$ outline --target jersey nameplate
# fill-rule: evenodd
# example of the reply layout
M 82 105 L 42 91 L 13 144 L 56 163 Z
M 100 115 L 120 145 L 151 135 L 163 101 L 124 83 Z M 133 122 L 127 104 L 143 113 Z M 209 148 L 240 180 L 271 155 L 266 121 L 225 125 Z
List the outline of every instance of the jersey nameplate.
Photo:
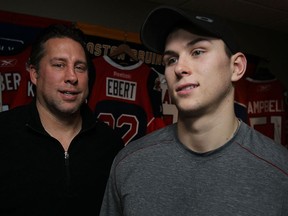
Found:
M 106 95 L 110 97 L 119 98 L 121 98 L 127 100 L 135 101 L 136 97 L 137 82 L 133 82 L 124 80 L 111 78 L 107 77 L 106 82 Z

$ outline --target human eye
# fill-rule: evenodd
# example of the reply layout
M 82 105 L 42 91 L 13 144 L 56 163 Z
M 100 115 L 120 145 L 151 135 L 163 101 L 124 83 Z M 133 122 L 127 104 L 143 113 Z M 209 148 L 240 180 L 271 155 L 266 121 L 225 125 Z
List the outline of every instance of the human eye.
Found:
M 163 62 L 165 66 L 169 66 L 175 64 L 177 62 L 177 58 L 174 56 L 171 56 L 163 58 Z
M 53 67 L 60 69 L 65 67 L 65 64 L 62 62 L 53 62 L 52 64 L 52 68 Z
M 191 55 L 196 57 L 202 55 L 204 52 L 204 50 L 198 49 L 194 49 L 196 50 L 192 50 Z
M 86 72 L 87 70 L 87 66 L 88 65 L 84 64 L 80 63 L 82 64 L 78 64 L 75 66 L 75 70 L 78 72 Z

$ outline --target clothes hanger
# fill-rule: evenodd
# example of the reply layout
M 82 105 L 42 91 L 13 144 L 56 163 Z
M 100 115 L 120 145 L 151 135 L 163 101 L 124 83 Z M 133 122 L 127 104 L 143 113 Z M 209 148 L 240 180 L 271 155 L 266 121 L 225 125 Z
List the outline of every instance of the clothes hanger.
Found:
M 120 55 L 122 54 L 126 54 L 135 61 L 139 61 L 137 57 L 134 52 L 133 53 L 130 47 L 126 42 L 127 36 L 127 35 L 125 32 L 124 42 L 117 47 L 116 49 L 111 52 L 109 56 L 113 58 L 115 58 Z
M 124 44 L 120 44 L 114 51 L 110 53 L 110 57 L 114 58 L 122 54 L 126 54 L 130 57 L 135 61 L 139 61 L 138 60 L 137 56 L 133 53 L 130 47 L 126 43 L 122 43 Z

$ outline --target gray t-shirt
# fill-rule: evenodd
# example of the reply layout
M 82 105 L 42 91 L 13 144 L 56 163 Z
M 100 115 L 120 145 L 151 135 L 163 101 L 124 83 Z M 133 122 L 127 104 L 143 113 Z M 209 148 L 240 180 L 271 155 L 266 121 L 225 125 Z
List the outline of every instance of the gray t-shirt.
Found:
M 288 216 L 288 153 L 287 149 L 254 130 L 242 122 L 237 132 L 233 138 L 217 150 L 203 154 L 196 153 L 186 148 L 176 137 L 176 125 L 171 125 L 145 136 L 129 144 L 118 154 L 113 163 L 102 206 L 100 216 L 195 216 Z

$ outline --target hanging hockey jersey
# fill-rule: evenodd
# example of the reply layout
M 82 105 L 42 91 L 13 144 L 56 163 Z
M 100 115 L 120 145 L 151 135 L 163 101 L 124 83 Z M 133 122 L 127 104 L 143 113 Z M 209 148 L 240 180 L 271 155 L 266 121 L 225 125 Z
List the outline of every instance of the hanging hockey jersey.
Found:
M 144 135 L 162 127 L 165 126 L 162 117 L 161 92 L 158 74 L 147 65 L 140 61 L 132 65 L 123 66 L 115 62 L 107 56 L 106 55 L 94 58 L 93 63 L 95 67 L 96 75 L 95 81 L 88 102 L 88 104 L 95 113 L 99 119 L 105 122 L 117 131 L 125 143 L 126 144 Z
M 31 101 L 34 96 L 33 88 L 33 84 L 31 83 L 28 71 L 26 69 L 26 63 L 29 57 L 30 52 L 30 48 L 28 48 L 18 54 L 14 55 L 0 56 L 0 73 L 2 96 L 2 111 L 14 108 L 14 107 L 25 104 Z
M 163 115 L 163 119 L 166 125 L 172 124 L 177 122 L 178 118 L 178 111 L 175 105 L 172 101 L 168 89 L 167 82 L 165 78 L 164 74 L 160 73 L 157 72 L 160 80 L 160 84 L 162 93 L 162 99 Z
M 240 82 L 236 85 L 235 98 L 236 103 L 240 104 L 245 107 L 246 107 L 248 115 L 248 124 L 257 130 L 269 137 L 273 139 L 278 143 L 280 143 L 288 147 L 287 138 L 287 120 L 288 115 L 287 96 L 287 92 L 285 88 L 281 82 L 277 79 L 265 80 L 257 80 L 247 77 Z
M 34 39 L 36 34 L 40 31 L 41 28 L 32 27 L 23 25 L 14 24 L 10 23 L 0 22 L 0 28 L 4 30 L 0 34 L 0 77 L 1 81 L 2 101 L 2 111 L 8 110 L 20 105 L 30 102 L 34 95 L 32 88 L 32 84 L 30 81 L 29 73 L 26 69 L 26 63 L 28 59 L 30 54 L 31 44 Z M 6 14 L 8 16 L 7 21 L 12 17 L 18 20 L 15 16 L 10 15 Z M 4 16 L 0 20 L 4 19 L 5 14 L 0 14 Z M 19 20 L 25 20 L 24 18 Z

